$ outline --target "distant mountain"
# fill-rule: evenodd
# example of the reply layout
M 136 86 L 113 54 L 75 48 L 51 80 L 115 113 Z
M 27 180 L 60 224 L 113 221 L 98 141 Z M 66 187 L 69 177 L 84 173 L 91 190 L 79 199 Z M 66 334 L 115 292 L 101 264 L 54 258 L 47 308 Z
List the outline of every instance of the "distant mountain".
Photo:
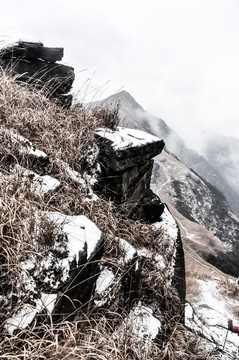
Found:
M 150 114 L 142 108 L 130 94 L 124 90 L 101 101 L 102 105 L 106 105 L 113 108 L 119 104 L 119 115 L 123 126 L 141 129 L 164 139 L 168 151 L 172 153 L 181 161 L 222 192 L 226 198 L 230 207 L 235 214 L 239 217 L 239 166 L 236 174 L 235 171 L 233 179 L 233 172 L 235 167 L 231 166 L 227 161 L 227 157 L 222 155 L 225 150 L 227 141 L 218 139 L 208 142 L 208 146 L 206 150 L 206 158 L 200 155 L 195 151 L 187 147 L 182 139 L 167 125 L 165 121 Z M 238 144 L 228 150 L 231 153 L 238 154 L 239 144 L 239 139 Z M 222 167 L 222 160 L 224 165 Z M 237 145 L 237 151 L 235 149 Z
M 232 212 L 223 194 L 215 187 L 206 181 L 171 154 L 165 151 L 155 160 L 152 179 L 152 188 L 162 199 L 173 206 L 178 212 L 191 221 L 201 225 L 222 242 L 225 246 L 223 251 L 221 246 L 212 246 L 213 252 L 205 245 L 205 239 L 203 235 L 200 239 L 201 243 L 198 247 L 205 247 L 199 252 L 204 259 L 216 266 L 224 272 L 232 275 L 237 276 L 239 270 L 238 263 L 239 245 L 238 241 L 239 235 L 239 220 Z
M 207 160 L 217 171 L 225 182 L 230 184 L 230 185 L 235 192 L 239 193 L 239 165 L 238 161 L 239 147 L 239 139 L 234 137 L 228 137 L 221 135 L 214 135 L 207 138 L 206 144 L 204 152 Z
M 195 223 L 199 224 L 221 241 L 221 245 L 212 246 L 210 252 L 208 246 L 200 253 L 205 259 L 215 265 L 224 272 L 237 276 L 239 269 L 238 265 L 239 244 L 237 240 L 239 237 L 239 220 L 232 212 L 230 207 L 236 212 L 239 197 L 236 192 L 227 182 L 225 177 L 221 176 L 218 168 L 213 166 L 207 159 L 197 153 L 193 150 L 187 148 L 183 140 L 168 126 L 164 120 L 154 117 L 147 112 L 136 102 L 132 96 L 125 91 L 123 91 L 109 97 L 102 102 L 102 106 L 108 105 L 110 108 L 119 105 L 119 115 L 121 119 L 121 124 L 128 127 L 143 129 L 159 137 L 163 138 L 166 144 L 166 148 L 155 162 L 152 179 L 152 186 L 155 192 L 187 219 Z M 199 241 L 202 247 L 205 242 L 203 235 Z M 230 200 L 230 205 L 226 199 L 226 195 Z M 101 105 L 97 102 L 97 106 Z M 213 243 L 210 239 L 209 243 Z

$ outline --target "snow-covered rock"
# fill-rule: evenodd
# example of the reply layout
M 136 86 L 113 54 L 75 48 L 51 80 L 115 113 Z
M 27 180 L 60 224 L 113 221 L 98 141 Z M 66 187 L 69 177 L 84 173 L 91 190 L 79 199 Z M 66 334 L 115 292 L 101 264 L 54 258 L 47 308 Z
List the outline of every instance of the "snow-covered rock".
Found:
M 152 158 L 159 154 L 162 150 L 164 146 L 163 140 L 141 131 L 118 127 L 116 130 L 104 129 L 96 129 L 95 134 L 99 148 L 99 162 L 101 165 L 101 172 L 96 189 L 107 198 L 119 204 L 122 204 L 122 208 L 127 216 L 137 219 L 142 219 L 151 222 L 158 221 L 163 211 L 164 206 L 160 200 L 150 189 L 150 182 L 153 164 Z
M 238 335 L 228 330 L 228 319 L 234 319 L 235 316 L 232 311 L 232 308 L 236 306 L 236 300 L 231 299 L 225 292 L 223 295 L 223 287 L 221 283 L 221 279 L 215 278 L 216 279 L 204 280 L 197 280 L 199 291 L 198 290 L 199 295 L 193 300 L 193 308 L 188 302 L 186 306 L 186 325 L 201 333 L 208 340 L 212 348 L 219 349 L 222 353 L 215 359 L 232 360 L 236 359 L 238 355 L 239 341 Z M 238 286 L 235 283 L 234 286 Z
M 52 223 L 55 228 L 55 242 L 48 249 L 40 259 L 36 259 L 34 253 L 22 262 L 22 278 L 23 286 L 17 302 L 16 310 L 9 308 L 8 313 L 5 314 L 5 328 L 10 335 L 16 330 L 22 329 L 29 325 L 38 315 L 44 312 L 52 316 L 56 313 L 55 306 L 57 306 L 57 311 L 67 313 L 67 306 L 64 302 L 68 301 L 73 305 L 74 301 L 88 301 L 87 295 L 92 289 L 92 283 L 86 280 L 91 276 L 95 282 L 98 274 L 98 264 L 97 260 L 102 252 L 98 251 L 102 244 L 103 238 L 101 232 L 94 223 L 84 216 L 67 216 L 58 212 L 48 212 L 45 215 Z M 6 293 L 0 298 L 6 302 L 8 298 L 11 302 L 11 297 L 16 295 L 12 293 Z M 81 293 L 76 300 L 75 291 Z M 95 266 L 92 267 L 91 260 L 95 261 Z M 35 247 L 39 248 L 39 244 L 35 243 Z M 61 295 L 64 288 L 64 297 Z M 81 271 L 84 266 L 84 272 Z M 73 284 L 75 280 L 77 285 Z M 74 291 L 72 291 L 71 286 L 73 287 Z

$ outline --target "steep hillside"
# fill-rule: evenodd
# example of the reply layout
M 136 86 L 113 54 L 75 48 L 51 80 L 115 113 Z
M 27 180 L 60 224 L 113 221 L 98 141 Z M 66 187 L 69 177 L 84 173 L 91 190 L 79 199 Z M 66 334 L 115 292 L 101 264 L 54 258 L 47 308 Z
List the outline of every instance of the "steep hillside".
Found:
M 155 162 L 155 166 L 153 172 L 152 183 L 155 189 L 163 196 L 167 196 L 168 201 L 183 215 L 190 220 L 194 221 L 203 226 L 219 239 L 220 239 L 225 246 L 224 252 L 221 252 L 220 247 L 215 250 L 216 255 L 208 254 L 206 250 L 203 257 L 223 271 L 233 276 L 237 276 L 239 270 L 238 263 L 238 249 L 239 223 L 238 219 L 231 211 L 224 196 L 214 187 L 201 178 L 195 173 L 188 168 L 176 158 L 165 151 L 161 157 Z
M 180 228 L 184 247 L 186 270 L 187 296 L 189 303 L 186 307 L 186 322 L 189 327 L 196 329 L 208 340 L 206 347 L 217 348 L 224 352 L 218 358 L 229 359 L 234 359 L 237 352 L 237 342 L 233 333 L 228 336 L 228 344 L 224 343 L 227 330 L 227 322 L 230 317 L 238 322 L 238 314 L 235 300 L 239 294 L 236 284 L 236 279 L 224 273 L 238 275 L 238 246 L 237 242 L 239 225 L 238 219 L 231 211 L 229 206 L 222 193 L 179 160 L 176 156 L 169 152 L 166 147 L 154 164 L 151 186 L 154 192 L 159 195 L 162 200 L 167 203 Z M 119 114 L 121 118 L 121 123 L 126 123 L 133 128 L 140 128 L 143 122 L 146 129 L 147 122 L 151 117 L 142 110 L 131 96 L 124 91 L 105 100 L 109 107 L 120 100 Z M 220 182 L 220 178 L 218 174 L 205 159 L 193 152 L 188 152 L 183 143 L 176 135 L 172 136 L 171 131 L 163 120 L 159 120 L 160 128 L 167 145 L 167 139 L 175 139 L 174 147 L 180 157 L 184 152 L 188 158 L 200 160 L 193 165 L 202 166 L 203 169 Z M 123 109 L 126 101 L 126 110 Z
M 206 159 L 199 155 L 194 151 L 187 148 L 184 143 L 167 125 L 162 119 L 155 118 L 149 114 L 135 101 L 131 95 L 124 91 L 103 100 L 103 104 L 110 106 L 119 103 L 119 114 L 122 124 L 127 124 L 133 128 L 140 128 L 142 125 L 148 132 L 156 134 L 164 139 L 166 146 L 166 151 L 163 151 L 160 158 L 155 162 L 153 171 L 152 184 L 154 189 L 159 195 L 163 197 L 167 196 L 167 202 L 171 203 L 180 212 L 187 218 L 200 224 L 221 240 L 226 247 L 224 252 L 216 251 L 217 255 L 204 253 L 204 258 L 216 265 L 222 270 L 232 275 L 237 276 L 239 271 L 238 265 L 238 249 L 239 223 L 238 219 L 232 212 L 223 194 L 215 187 L 210 183 L 215 184 L 224 191 L 225 189 L 225 196 L 230 193 L 235 209 L 238 205 L 236 192 L 229 186 L 219 173 L 219 168 L 215 169 Z M 206 176 L 203 178 L 184 164 L 192 164 L 192 168 Z M 207 182 L 206 178 L 211 180 L 211 183 Z
M 186 309 L 186 325 L 197 330 L 198 332 L 203 334 L 208 341 L 207 346 L 217 347 L 222 350 L 225 343 L 224 351 L 217 358 L 228 359 L 233 360 L 237 358 L 237 352 L 239 341 L 237 334 L 230 332 L 227 333 L 227 324 L 229 319 L 233 319 L 233 324 L 238 324 L 239 320 L 238 313 L 238 304 L 239 288 L 236 284 L 236 279 L 227 275 L 203 259 L 205 254 L 216 256 L 217 252 L 225 253 L 226 249 L 218 238 L 214 236 L 202 226 L 195 222 L 189 220 L 177 211 L 173 205 L 170 205 L 170 197 L 165 194 L 160 197 L 168 203 L 170 210 L 180 227 L 184 246 L 186 273 L 187 296 Z M 225 342 L 226 334 L 228 340 Z
M 141 107 L 130 94 L 125 91 L 123 91 L 107 98 L 96 105 L 104 104 L 114 108 L 119 103 L 119 113 L 122 125 L 134 128 L 144 129 L 152 134 L 164 139 L 167 149 L 176 156 L 181 161 L 196 172 L 210 183 L 219 189 L 225 196 L 232 210 L 235 214 L 239 215 L 239 196 L 238 187 L 234 186 L 235 179 L 236 177 L 233 178 L 231 172 L 235 172 L 235 166 L 229 166 L 229 158 L 227 162 L 227 157 L 224 157 L 224 160 L 227 164 L 226 168 L 224 167 L 218 166 L 218 162 L 214 157 L 220 157 L 220 150 L 218 155 L 216 155 L 216 150 L 220 144 L 225 146 L 225 141 L 209 141 L 206 153 L 206 158 L 200 155 L 195 151 L 187 147 L 182 139 L 167 125 L 165 121 L 150 114 Z M 234 150 L 234 154 L 238 153 Z
M 179 229 L 167 206 L 161 206 L 158 197 L 152 197 L 152 206 L 160 209 L 157 221 L 151 224 L 141 218 L 129 219 L 126 215 L 124 206 L 119 206 L 94 193 L 94 186 L 99 175 L 99 163 L 97 159 L 101 146 L 96 139 L 96 133 L 105 136 L 125 137 L 121 149 L 111 139 L 106 148 L 103 140 L 103 151 L 110 148 L 107 161 L 130 158 L 129 172 L 140 182 L 135 174 L 138 167 L 144 183 L 138 189 L 150 190 L 147 166 L 140 167 L 138 155 L 149 148 L 153 155 L 161 151 L 162 141 L 151 136 L 122 130 L 113 126 L 108 128 L 110 113 L 94 112 L 89 113 L 82 109 L 64 109 L 44 96 L 43 92 L 10 78 L 1 70 L 0 79 L 0 135 L 1 139 L 0 152 L 0 232 L 1 242 L 0 257 L 1 287 L 0 291 L 1 311 L 1 324 L 0 353 L 2 358 L 13 359 L 113 359 L 117 360 L 162 358 L 179 360 L 188 359 L 210 359 L 210 354 L 196 333 L 184 327 L 184 303 L 178 284 L 183 284 L 184 260 Z M 145 162 L 152 166 L 151 157 L 146 157 Z M 142 207 L 143 197 L 138 205 Z

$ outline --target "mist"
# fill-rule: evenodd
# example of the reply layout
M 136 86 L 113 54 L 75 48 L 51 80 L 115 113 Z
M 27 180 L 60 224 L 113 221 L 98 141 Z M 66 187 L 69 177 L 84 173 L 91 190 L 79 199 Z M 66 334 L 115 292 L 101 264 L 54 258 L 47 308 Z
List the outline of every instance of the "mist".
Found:
M 1 4 L 1 37 L 3 42 L 11 42 L 19 39 L 43 42 L 47 46 L 57 46 L 64 47 L 63 63 L 75 67 L 76 79 L 74 90 L 80 97 L 89 100 L 99 100 L 123 89 L 132 94 L 143 107 L 154 116 L 164 119 L 167 123 L 185 142 L 187 146 L 202 152 L 205 131 L 216 131 L 223 135 L 239 137 L 238 107 L 239 85 L 239 4 L 237 0 L 166 0 L 117 0 L 113 2 L 109 0 L 70 1 L 66 2 L 62 0 L 42 1 L 37 5 L 27 0 L 12 0 Z

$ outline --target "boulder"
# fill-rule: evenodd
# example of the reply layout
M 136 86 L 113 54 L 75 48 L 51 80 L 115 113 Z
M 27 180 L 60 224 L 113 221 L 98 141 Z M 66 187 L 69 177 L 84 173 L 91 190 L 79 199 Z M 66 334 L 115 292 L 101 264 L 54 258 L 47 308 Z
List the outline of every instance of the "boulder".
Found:
M 64 52 L 63 48 L 56 48 L 44 47 L 43 43 L 39 42 L 33 42 L 19 41 L 18 43 L 4 49 L 3 53 L 1 54 L 1 58 L 6 59 L 10 59 L 8 58 L 15 59 L 29 59 L 27 60 L 36 59 L 40 59 L 48 62 L 52 62 L 61 61 L 63 57 Z
M 95 189 L 109 199 L 120 205 L 125 214 L 130 217 L 136 219 L 142 219 L 152 223 L 159 220 L 164 207 L 159 198 L 150 189 L 150 182 L 153 166 L 153 162 L 152 158 L 161 153 L 164 146 L 163 140 L 142 131 L 118 127 L 116 130 L 104 129 L 100 129 L 96 130 L 95 135 L 100 151 L 98 160 L 102 170 L 99 182 Z
M 75 77 L 73 68 L 56 62 L 62 60 L 63 54 L 63 48 L 52 48 L 43 46 L 43 44 L 39 42 L 29 42 L 19 41 L 19 42 L 0 51 L 1 66 L 14 76 L 17 76 L 17 81 L 30 83 L 39 89 L 44 88 L 45 93 L 48 97 L 56 99 L 62 105 L 67 108 L 71 106 L 72 99 L 72 95 L 68 93 L 71 89 Z

